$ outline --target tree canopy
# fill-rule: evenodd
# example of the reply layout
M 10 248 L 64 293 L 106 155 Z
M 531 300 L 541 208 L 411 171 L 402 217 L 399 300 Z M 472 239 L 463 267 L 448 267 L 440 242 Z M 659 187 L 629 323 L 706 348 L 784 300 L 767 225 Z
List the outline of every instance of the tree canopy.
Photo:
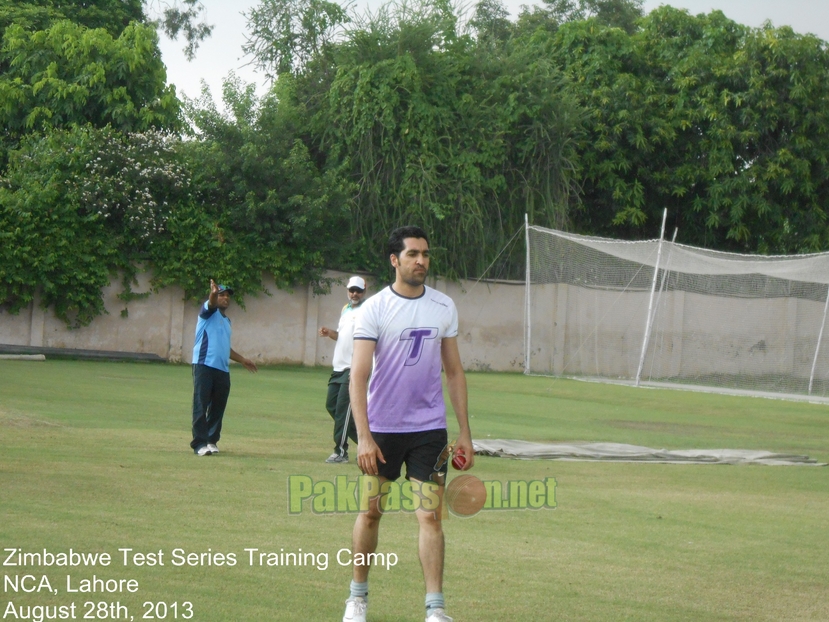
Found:
M 199 20 L 204 8 L 200 0 L 92 0 L 0 0 L 0 31 L 14 23 L 28 30 L 44 30 L 56 21 L 67 20 L 90 29 L 104 28 L 115 38 L 132 22 L 152 23 L 172 39 L 183 37 L 186 43 L 184 51 L 188 58 L 193 58 L 200 43 L 212 33 L 213 26 Z
M 116 269 L 133 275 L 135 262 L 143 260 L 158 226 L 149 226 L 141 238 L 133 227 L 137 219 L 151 218 L 145 210 L 154 202 L 158 189 L 150 190 L 148 180 L 135 179 L 151 170 L 167 170 L 166 149 L 137 157 L 123 155 L 146 141 L 147 132 L 161 134 L 181 128 L 180 102 L 166 82 L 166 71 L 161 60 L 155 27 L 145 22 L 141 3 L 132 1 L 64 2 L 53 1 L 11 2 L 0 0 L 0 127 L 0 233 L 3 243 L 0 252 L 0 302 L 14 311 L 29 303 L 40 288 L 44 305 L 53 304 L 58 315 L 77 325 L 86 323 L 103 310 L 101 289 Z
M 684 241 L 716 249 L 766 253 L 788 253 L 829 249 L 825 211 L 829 201 L 829 179 L 826 160 L 829 149 L 829 112 L 823 104 L 829 94 L 827 44 L 813 36 L 796 34 L 790 28 L 747 28 L 727 19 L 720 11 L 696 17 L 664 5 L 639 22 L 641 28 L 633 35 L 586 20 L 567 24 L 550 37 L 550 51 L 571 82 L 589 116 L 586 138 L 580 148 L 583 192 L 575 226 L 584 231 L 635 238 L 651 235 L 664 207 L 668 208 Z
M 116 270 L 124 272 L 126 300 L 138 262 L 156 257 L 165 260 L 164 244 L 170 225 L 183 217 L 191 192 L 189 172 L 176 162 L 170 138 L 156 131 L 124 134 L 109 128 L 75 127 L 25 136 L 19 149 L 12 152 L 7 174 L 0 189 L 0 297 L 13 312 L 29 304 L 39 289 L 44 306 L 53 306 L 57 315 L 75 327 L 86 324 L 104 311 L 101 291 Z
M 272 273 L 281 288 L 304 282 L 325 288 L 324 269 L 367 270 L 386 277 L 385 237 L 396 226 L 416 223 L 431 231 L 435 272 L 448 277 L 522 277 L 524 256 L 517 245 L 507 246 L 527 216 L 535 224 L 627 239 L 652 238 L 666 206 L 683 242 L 739 252 L 794 253 L 829 249 L 826 207 L 829 197 L 828 49 L 825 41 L 784 28 L 742 26 L 718 12 L 696 16 L 665 6 L 643 16 L 640 0 L 550 0 L 511 21 L 499 0 L 483 0 L 465 14 L 445 0 L 390 3 L 363 15 L 328 0 L 264 0 L 249 12 L 248 54 L 274 82 L 265 98 L 231 77 L 225 83 L 221 111 L 208 96 L 182 105 L 167 82 L 155 35 L 165 7 L 177 9 L 196 41 L 207 32 L 196 26 L 197 0 L 173 4 L 116 0 L 0 2 L 0 123 L 0 302 L 13 310 L 30 303 L 37 289 L 68 323 L 81 326 L 102 311 L 101 289 L 114 272 L 122 275 L 126 302 L 137 264 L 151 266 L 155 288 L 178 284 L 190 296 L 200 294 L 208 277 L 232 281 L 239 294 L 263 292 L 262 273 Z
M 110 0 L 93 3 L 28 2 L 11 4 L 0 0 L 0 19 L 13 18 L 4 25 L 0 51 L 0 124 L 4 129 L 0 139 L 0 172 L 5 166 L 7 152 L 29 133 L 89 124 L 96 127 L 112 126 L 120 131 L 141 131 L 151 128 L 178 129 L 180 122 L 180 105 L 173 88 L 166 84 L 166 70 L 161 59 L 155 27 L 135 21 L 143 16 L 140 3 Z
M 5 30 L 8 26 L 15 24 L 27 30 L 44 30 L 57 21 L 66 20 L 83 27 L 93 29 L 102 28 L 116 38 L 133 21 L 143 23 L 146 19 L 143 0 L 97 0 L 84 2 L 60 0 L 0 0 L 0 29 Z

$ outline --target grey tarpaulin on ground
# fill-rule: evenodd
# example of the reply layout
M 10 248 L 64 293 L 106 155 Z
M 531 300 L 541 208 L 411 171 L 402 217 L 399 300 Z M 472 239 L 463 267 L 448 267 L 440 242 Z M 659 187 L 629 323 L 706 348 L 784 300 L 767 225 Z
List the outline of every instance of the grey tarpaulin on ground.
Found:
M 518 459 L 537 459 L 579 461 L 595 461 L 709 464 L 755 464 L 785 466 L 827 466 L 827 463 L 819 463 L 808 456 L 783 454 L 760 450 L 712 449 L 665 450 L 632 445 L 606 442 L 577 443 L 543 443 L 518 440 L 489 439 L 473 441 L 476 454 Z

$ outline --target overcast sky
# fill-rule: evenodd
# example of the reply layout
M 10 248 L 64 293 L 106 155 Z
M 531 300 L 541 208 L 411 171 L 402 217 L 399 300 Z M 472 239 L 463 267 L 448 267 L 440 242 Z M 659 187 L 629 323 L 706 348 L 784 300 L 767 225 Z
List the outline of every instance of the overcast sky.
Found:
M 213 35 L 200 47 L 194 61 L 188 62 L 181 51 L 182 45 L 161 37 L 161 50 L 168 73 L 168 81 L 176 85 L 178 93 L 193 97 L 199 95 L 201 79 L 207 82 L 215 99 L 219 101 L 222 81 L 232 70 L 245 81 L 264 85 L 263 77 L 253 71 L 241 49 L 245 40 L 246 20 L 240 13 L 257 5 L 259 0 L 202 0 L 205 7 L 207 22 L 214 25 Z M 686 9 L 692 14 L 707 13 L 714 9 L 721 10 L 728 17 L 740 23 L 757 27 L 768 19 L 776 26 L 789 25 L 797 32 L 814 34 L 829 41 L 829 3 L 825 0 L 669 0 L 645 0 L 644 8 L 647 13 L 663 4 Z M 527 0 L 506 0 L 505 4 L 515 17 Z

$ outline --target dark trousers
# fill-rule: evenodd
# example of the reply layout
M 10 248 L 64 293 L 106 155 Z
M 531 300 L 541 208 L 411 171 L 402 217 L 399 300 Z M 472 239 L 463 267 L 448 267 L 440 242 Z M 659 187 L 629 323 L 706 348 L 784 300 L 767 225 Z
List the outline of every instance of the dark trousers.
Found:
M 220 438 L 223 418 L 230 390 L 230 373 L 226 372 L 201 364 L 192 365 L 193 373 L 194 389 L 192 413 L 192 431 L 193 439 L 189 445 L 195 450 L 209 443 L 217 444 Z
M 356 428 L 351 413 L 349 390 L 350 369 L 339 372 L 333 372 L 329 380 L 326 404 L 326 408 L 334 421 L 334 432 L 333 436 L 335 445 L 334 452 L 340 455 L 347 455 L 349 437 L 356 445 L 357 441 Z

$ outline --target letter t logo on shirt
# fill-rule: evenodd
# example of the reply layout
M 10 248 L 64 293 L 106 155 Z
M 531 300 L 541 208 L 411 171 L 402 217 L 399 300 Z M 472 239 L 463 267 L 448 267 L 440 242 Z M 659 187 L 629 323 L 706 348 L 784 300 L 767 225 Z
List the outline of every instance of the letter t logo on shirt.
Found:
M 404 364 L 406 366 L 411 366 L 415 365 L 419 362 L 423 349 L 424 340 L 437 338 L 439 332 L 437 328 L 408 328 L 403 331 L 399 341 L 411 341 L 409 351 Z

